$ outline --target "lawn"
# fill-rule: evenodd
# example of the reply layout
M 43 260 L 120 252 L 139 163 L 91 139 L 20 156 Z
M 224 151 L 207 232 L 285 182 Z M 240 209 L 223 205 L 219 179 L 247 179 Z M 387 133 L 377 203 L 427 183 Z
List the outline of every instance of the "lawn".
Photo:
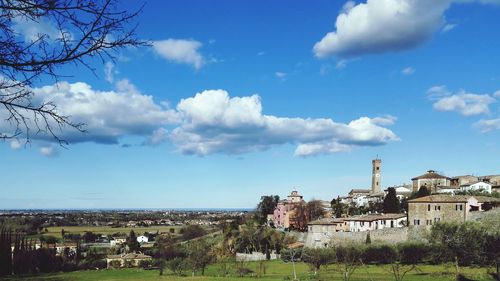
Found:
M 146 231 L 151 233 L 162 232 L 169 232 L 171 228 L 175 228 L 175 233 L 178 233 L 183 226 L 161 226 L 139 227 L 121 227 L 99 226 L 63 226 L 61 227 L 47 227 L 48 232 L 42 232 L 42 235 L 47 235 L 54 236 L 58 238 L 62 238 L 61 233 L 62 228 L 67 233 L 82 234 L 87 231 L 100 234 L 108 234 L 106 235 L 117 233 L 117 232 L 129 234 L 130 230 L 134 230 L 137 235 L 141 235 Z
M 157 270 L 124 269 L 116 270 L 81 271 L 66 273 L 61 273 L 51 274 L 33 277 L 18 277 L 6 279 L 12 281 L 61 281 L 65 280 L 76 281 L 95 281 L 99 280 L 108 281 L 116 281 L 120 280 L 129 281 L 155 280 L 176 281 L 196 281 L 232 280 L 251 281 L 249 280 L 274 281 L 292 280 L 292 267 L 291 263 L 284 263 L 280 261 L 267 262 L 267 272 L 263 277 L 259 278 L 250 276 L 241 278 L 236 276 L 233 271 L 229 277 L 216 277 L 219 265 L 212 265 L 206 271 L 205 276 L 199 276 L 199 271 L 194 278 L 187 271 L 185 277 L 174 276 L 167 272 L 165 276 L 160 276 Z M 424 280 L 441 281 L 447 281 L 454 280 L 453 266 L 443 265 L 435 266 L 427 265 L 421 265 L 418 272 L 410 272 L 403 280 L 410 281 Z M 386 267 L 370 265 L 362 267 L 356 270 L 351 281 L 371 280 L 376 281 L 394 280 L 390 272 L 388 272 Z M 297 263 L 297 273 L 300 280 L 342 280 L 340 274 L 334 270 L 336 266 L 332 266 L 320 270 L 316 279 L 314 279 L 306 264 Z M 469 278 L 473 280 L 494 280 L 488 277 L 486 268 L 462 268 L 462 272 Z M 258 264 L 254 262 L 246 264 L 249 269 L 256 270 Z

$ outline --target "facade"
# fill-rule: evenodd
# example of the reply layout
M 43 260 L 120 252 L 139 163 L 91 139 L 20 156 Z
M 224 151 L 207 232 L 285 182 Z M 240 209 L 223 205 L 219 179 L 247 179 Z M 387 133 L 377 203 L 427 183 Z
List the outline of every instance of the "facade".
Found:
M 130 254 L 114 255 L 109 255 L 106 257 L 107 269 L 112 268 L 133 267 L 139 267 L 143 261 L 152 261 L 152 257 L 141 253 L 128 253 Z
M 288 196 L 286 200 L 281 200 L 277 205 L 273 213 L 272 220 L 275 226 L 279 228 L 283 228 L 287 229 L 294 226 L 294 220 L 295 214 L 294 210 L 297 204 L 301 204 L 304 203 L 303 196 L 298 193 L 298 191 L 292 191 L 290 195 Z
M 139 236 L 136 238 L 137 242 L 142 243 L 148 243 L 149 241 L 149 237 L 142 235 L 140 236 Z
M 469 184 L 475 182 L 479 181 L 478 177 L 471 175 L 463 175 L 461 176 L 456 176 L 451 178 L 450 181 L 450 186 L 453 187 L 457 187 L 457 188 L 463 185 Z
M 476 182 L 475 182 L 467 184 L 460 186 L 460 189 L 463 191 L 483 191 L 489 193 L 493 192 L 492 191 L 492 186 L 491 184 L 480 181 Z
M 437 193 L 439 189 L 445 188 L 449 187 L 451 182 L 451 178 L 441 175 L 437 173 L 433 170 L 429 170 L 427 173 L 411 179 L 412 181 L 413 191 L 417 192 L 420 188 L 425 186 L 431 193 Z
M 441 222 L 463 222 L 469 219 L 470 212 L 479 211 L 483 211 L 483 205 L 485 204 L 496 206 L 500 203 L 500 199 L 491 197 L 458 195 L 432 195 L 414 199 L 408 201 L 408 222 L 410 226 L 424 226 L 430 228 L 434 223 Z
M 312 247 L 328 247 L 329 244 L 332 238 L 333 233 L 338 232 L 345 232 L 349 230 L 348 223 L 344 219 L 340 218 L 335 219 L 331 218 L 326 218 L 318 220 L 308 223 L 308 233 L 307 235 L 308 245 Z
M 376 159 L 372 160 L 372 177 L 371 194 L 373 195 L 377 195 L 382 193 L 381 190 L 381 163 L 381 159 Z
M 355 232 L 368 231 L 387 228 L 394 228 L 405 227 L 407 218 L 406 214 L 369 214 L 367 215 L 362 215 L 350 217 L 344 219 L 347 223 L 350 232 Z

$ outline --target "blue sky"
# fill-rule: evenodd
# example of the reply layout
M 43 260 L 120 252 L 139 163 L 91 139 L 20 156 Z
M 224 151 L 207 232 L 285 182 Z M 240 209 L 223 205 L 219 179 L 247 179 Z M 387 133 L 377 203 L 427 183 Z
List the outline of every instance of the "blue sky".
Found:
M 64 112 L 87 124 L 87 135 L 65 129 L 60 135 L 71 142 L 66 150 L 40 136 L 26 147 L 22 138 L 1 144 L 2 170 L 0 208 L 120 208 L 253 207 L 264 193 L 286 196 L 295 187 L 307 198 L 329 200 L 354 188 L 367 188 L 371 181 L 371 160 L 378 155 L 382 160 L 382 182 L 384 187 L 407 182 L 429 169 L 435 169 L 449 176 L 464 174 L 500 174 L 500 54 L 500 1 L 371 0 L 354 2 L 319 1 L 148 1 L 138 19 L 138 37 L 153 41 L 153 46 L 121 51 L 114 62 L 91 62 L 97 69 L 96 76 L 83 67 L 69 66 L 59 71 L 72 76 L 58 83 L 46 78 L 36 84 L 35 92 L 40 98 L 54 100 Z

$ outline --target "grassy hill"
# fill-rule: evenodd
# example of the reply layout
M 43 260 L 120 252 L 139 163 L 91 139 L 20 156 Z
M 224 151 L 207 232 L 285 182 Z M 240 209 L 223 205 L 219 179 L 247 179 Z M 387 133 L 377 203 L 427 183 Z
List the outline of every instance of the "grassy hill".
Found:
M 62 281 L 66 280 L 77 281 L 116 281 L 120 280 L 127 281 L 157 280 L 172 281 L 204 281 L 227 280 L 256 281 L 275 281 L 292 280 L 292 264 L 279 261 L 266 262 L 267 267 L 266 274 L 260 278 L 255 277 L 250 274 L 246 277 L 237 277 L 234 271 L 227 277 L 217 277 L 218 273 L 218 265 L 212 265 L 207 270 L 205 276 L 196 276 L 192 277 L 190 272 L 186 272 L 187 276 L 174 276 L 166 272 L 165 276 L 159 276 L 158 270 L 125 269 L 119 270 L 81 271 L 76 272 L 51 274 L 33 277 L 17 277 L 4 279 L 11 281 Z M 405 277 L 405 281 L 431 280 L 436 281 L 448 281 L 454 279 L 454 269 L 452 265 L 442 265 L 438 266 L 424 265 L 419 267 L 418 271 L 411 272 Z M 370 280 L 379 281 L 394 280 L 387 266 L 365 266 L 357 269 L 353 276 L 352 281 Z M 317 279 L 314 279 L 307 266 L 302 263 L 297 263 L 297 273 L 300 280 L 342 280 L 340 273 L 336 272 L 334 264 L 321 270 L 318 274 Z M 462 271 L 469 278 L 473 280 L 493 280 L 488 276 L 486 268 L 463 268 Z M 256 271 L 258 264 L 254 262 L 245 264 L 247 268 Z

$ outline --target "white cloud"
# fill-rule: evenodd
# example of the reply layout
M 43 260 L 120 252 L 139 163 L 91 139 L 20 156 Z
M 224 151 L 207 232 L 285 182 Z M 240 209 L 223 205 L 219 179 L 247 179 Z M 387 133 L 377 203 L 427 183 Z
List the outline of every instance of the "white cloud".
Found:
M 499 90 L 494 93 L 494 97 L 499 98 L 500 98 L 500 90 Z
M 117 72 L 115 69 L 115 65 L 111 62 L 106 62 L 104 66 L 104 68 L 105 80 L 110 83 L 113 83 L 114 81 L 114 76 Z
M 155 130 L 150 137 L 148 137 L 145 143 L 147 145 L 155 146 L 160 144 L 168 140 L 169 138 L 169 133 L 167 129 L 163 128 L 158 128 L 160 129 Z
M 166 59 L 173 62 L 178 63 L 187 64 L 192 66 L 198 70 L 205 64 L 205 60 L 203 56 L 199 53 L 198 49 L 202 46 L 201 42 L 195 40 L 175 39 L 166 39 L 168 40 L 153 41 L 153 48 L 157 54 Z
M 44 40 L 51 41 L 59 40 L 64 36 L 67 38 L 71 38 L 71 34 L 67 31 L 61 32 L 56 26 L 56 25 L 48 21 L 42 17 L 35 21 L 21 15 L 13 17 L 13 25 L 12 27 L 15 32 L 23 36 L 26 42 L 34 42 L 40 39 L 43 34 Z
M 474 124 L 474 127 L 478 129 L 482 132 L 484 133 L 495 130 L 500 130 L 500 118 L 496 118 L 498 119 L 483 119 L 479 121 Z
M 275 72 L 275 76 L 280 79 L 283 80 L 286 78 L 287 74 L 288 73 L 280 72 Z
M 415 69 L 411 67 L 407 67 L 405 68 L 400 72 L 405 75 L 410 75 L 414 73 L 415 73 Z
M 46 146 L 42 146 L 39 148 L 39 152 L 44 156 L 49 157 L 55 157 L 59 155 L 59 152 L 57 148 L 56 148 L 52 145 L 48 145 Z
M 17 139 L 13 139 L 10 141 L 10 145 L 11 149 L 16 150 L 20 149 L 22 147 L 22 143 Z
M 492 96 L 485 94 L 478 94 L 468 93 L 462 90 L 455 94 L 449 94 L 444 86 L 440 86 L 436 87 L 432 87 L 428 92 L 431 99 L 436 99 L 433 105 L 434 109 L 438 111 L 454 111 L 466 116 L 485 114 L 489 114 L 489 105 L 497 101 Z
M 236 154 L 267 149 L 273 146 L 289 143 L 298 145 L 295 155 L 303 156 L 349 150 L 357 146 L 365 146 L 382 145 L 399 138 L 390 130 L 380 125 L 391 125 L 395 120 L 391 117 L 374 118 L 362 117 L 347 124 L 334 122 L 330 119 L 312 119 L 277 117 L 263 114 L 261 101 L 258 95 L 231 98 L 225 90 L 208 90 L 197 94 L 193 97 L 181 100 L 177 106 L 177 110 L 182 119 L 181 125 L 173 130 L 170 136 L 171 140 L 182 152 L 187 154 L 206 155 L 216 153 Z
M 333 55 L 340 57 L 351 57 L 366 54 L 381 53 L 391 51 L 399 51 L 413 48 L 425 42 L 445 23 L 443 14 L 450 4 L 450 0 L 367 0 L 367 3 L 360 3 L 352 7 L 352 3 L 342 10 L 338 16 L 335 24 L 336 30 L 328 33 L 314 46 L 313 50 L 317 58 L 323 58 Z
M 114 144 L 118 143 L 120 138 L 127 136 L 148 136 L 161 127 L 176 121 L 176 115 L 175 111 L 154 102 L 153 97 L 141 93 L 127 80 L 117 81 L 117 89 L 113 91 L 101 91 L 95 90 L 89 85 L 83 82 L 71 83 L 65 82 L 33 89 L 35 99 L 34 104 L 51 101 L 58 106 L 59 113 L 70 117 L 73 122 L 86 124 L 87 133 L 82 133 L 67 127 L 54 131 L 59 137 L 71 143 L 90 142 Z M 50 135 L 42 133 L 34 134 L 36 126 L 32 123 L 34 118 L 28 113 L 24 114 L 30 118 L 29 126 L 32 130 L 31 139 L 49 141 L 53 140 Z M 0 131 L 7 132 L 15 131 L 11 124 L 4 122 L 0 124 Z M 0 116 L 5 120 L 6 111 L 0 108 Z
M 119 144 L 120 139 L 131 136 L 144 137 L 143 145 L 157 145 L 165 141 L 170 141 L 183 153 L 203 156 L 216 153 L 235 154 L 263 150 L 279 145 L 287 144 L 296 145 L 295 155 L 302 156 L 348 151 L 356 147 L 383 145 L 400 139 L 388 128 L 396 119 L 390 116 L 372 118 L 362 117 L 346 123 L 336 122 L 328 118 L 289 118 L 263 114 L 261 98 L 257 95 L 238 97 L 230 97 L 225 90 L 207 90 L 180 101 L 174 109 L 170 109 L 166 103 L 155 103 L 152 97 L 141 93 L 136 87 L 127 80 L 121 80 L 116 83 L 116 91 L 97 91 L 84 82 L 70 83 L 65 82 L 34 89 L 35 101 L 41 102 L 50 100 L 57 104 L 61 114 L 70 116 L 74 122 L 86 123 L 87 134 L 66 128 L 57 133 L 59 137 L 71 143 L 88 142 L 111 144 Z M 49 135 L 41 133 L 31 135 L 32 140 L 42 143 L 40 151 L 43 155 L 52 155 L 56 147 L 45 143 L 55 140 Z M 0 126 L 0 131 L 8 132 L 14 129 L 4 122 Z M 5 117 L 5 111 L 0 108 L 0 118 Z M 18 144 L 11 144 L 15 149 Z
M 442 32 L 446 32 L 450 31 L 456 27 L 458 25 L 454 24 L 447 24 L 443 27 Z

